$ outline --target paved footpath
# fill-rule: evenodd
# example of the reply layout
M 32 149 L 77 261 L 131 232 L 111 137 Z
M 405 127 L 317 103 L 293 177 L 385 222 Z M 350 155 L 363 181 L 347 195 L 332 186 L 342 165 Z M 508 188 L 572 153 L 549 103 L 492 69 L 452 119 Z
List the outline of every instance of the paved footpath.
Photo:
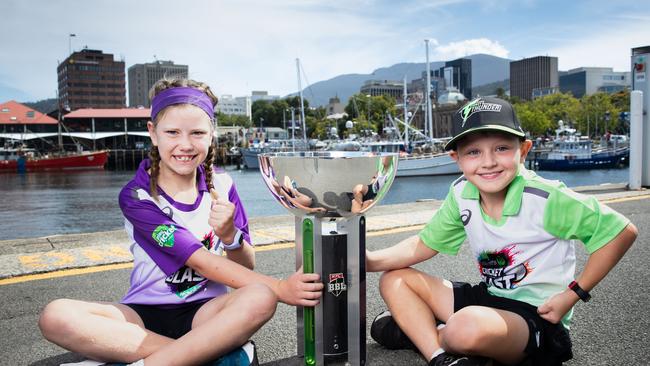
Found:
M 13 277 L 64 270 L 113 264 L 131 263 L 133 259 L 129 249 L 129 241 L 124 230 L 82 234 L 58 235 L 36 238 L 9 240 L 0 241 L 0 283 L 6 283 Z M 430 219 L 432 212 L 440 206 L 441 200 L 425 200 L 412 203 L 380 206 L 373 208 L 368 214 L 368 232 L 425 224 Z M 289 215 L 252 218 L 249 223 L 253 242 L 258 246 L 282 243 L 290 243 L 294 241 L 294 217 Z M 603 201 L 628 197 L 650 195 L 650 190 L 628 191 L 623 184 L 607 184 L 605 185 L 582 187 L 576 190 L 584 193 L 593 194 Z
M 49 366 L 80 360 L 80 356 L 65 351 L 49 343 L 42 338 L 36 326 L 39 312 L 47 302 L 60 297 L 114 301 L 124 294 L 128 282 L 130 262 L 125 235 L 117 232 L 61 236 L 0 242 L 0 365 L 22 365 Z M 594 299 L 586 304 L 578 303 L 571 332 L 574 343 L 575 357 L 566 366 L 591 365 L 647 365 L 650 322 L 646 308 L 650 302 L 650 282 L 646 281 L 650 259 L 650 235 L 646 229 L 650 223 L 650 191 L 627 191 L 621 186 L 582 187 L 583 192 L 593 194 L 631 219 L 639 228 L 641 233 L 637 242 L 619 265 L 594 291 Z M 439 205 L 439 200 L 377 207 L 368 216 L 368 247 L 373 250 L 385 247 L 416 233 Z M 258 244 L 272 244 L 259 247 L 257 271 L 277 277 L 285 277 L 293 271 L 293 218 L 289 216 L 252 219 L 253 237 Z M 264 366 L 300 365 L 302 361 L 295 356 L 295 309 L 280 303 L 274 318 L 253 337 L 259 345 L 260 359 Z M 476 282 L 477 274 L 468 249 L 465 245 L 457 257 L 441 256 L 416 266 L 421 270 L 455 280 Z M 368 364 L 373 366 L 424 365 L 423 360 L 412 351 L 387 351 L 368 338 Z M 377 291 L 379 273 L 368 273 L 367 306 L 368 327 L 372 317 L 385 307 Z M 577 249 L 578 271 L 584 265 L 586 253 Z M 74 277 L 75 270 L 83 274 Z

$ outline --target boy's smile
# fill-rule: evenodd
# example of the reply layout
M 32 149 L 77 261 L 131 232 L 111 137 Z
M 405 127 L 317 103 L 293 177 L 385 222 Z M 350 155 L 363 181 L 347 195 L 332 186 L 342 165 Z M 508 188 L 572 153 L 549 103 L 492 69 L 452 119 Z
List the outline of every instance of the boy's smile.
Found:
M 465 177 L 476 186 L 482 195 L 499 195 L 504 197 L 509 185 L 518 173 L 519 164 L 523 162 L 530 147 L 530 141 L 521 143 L 518 137 L 510 134 L 494 132 L 471 134 L 459 141 L 457 146 L 457 150 L 450 153 L 457 162 Z

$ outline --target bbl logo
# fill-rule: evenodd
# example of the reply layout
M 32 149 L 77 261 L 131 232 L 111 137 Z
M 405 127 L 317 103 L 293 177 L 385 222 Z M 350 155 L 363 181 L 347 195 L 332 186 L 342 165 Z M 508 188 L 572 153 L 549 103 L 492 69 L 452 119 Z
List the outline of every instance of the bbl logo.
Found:
M 328 293 L 332 293 L 334 296 L 338 297 L 342 292 L 348 290 L 346 285 L 345 280 L 343 273 L 329 273 Z

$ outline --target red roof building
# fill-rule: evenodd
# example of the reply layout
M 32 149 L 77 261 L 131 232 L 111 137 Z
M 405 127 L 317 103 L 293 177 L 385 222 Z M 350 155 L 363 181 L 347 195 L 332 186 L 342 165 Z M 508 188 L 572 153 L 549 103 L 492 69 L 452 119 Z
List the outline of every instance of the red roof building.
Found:
M 56 119 L 28 107 L 12 100 L 7 102 L 0 104 L 0 132 L 8 133 L 13 132 L 23 132 L 30 131 L 34 132 L 55 130 L 58 123 Z

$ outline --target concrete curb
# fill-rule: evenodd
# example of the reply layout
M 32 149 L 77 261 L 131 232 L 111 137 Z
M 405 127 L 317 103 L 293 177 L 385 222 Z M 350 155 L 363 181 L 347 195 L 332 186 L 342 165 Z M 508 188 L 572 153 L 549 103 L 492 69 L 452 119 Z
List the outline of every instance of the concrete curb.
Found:
M 131 262 L 133 258 L 129 250 L 130 243 L 124 230 L 81 234 L 59 235 L 43 237 L 0 241 L 0 279 L 23 276 L 62 270 Z M 367 214 L 367 227 L 369 232 L 408 227 L 425 224 L 442 202 L 438 200 L 423 200 L 417 202 L 402 204 L 378 206 Z M 253 242 L 258 246 L 294 242 L 294 218 L 290 215 L 275 216 L 251 218 L 249 222 Z M 605 185 L 581 187 L 573 189 L 582 193 L 595 195 L 600 201 L 606 201 L 646 196 L 650 196 L 650 190 L 629 191 L 624 184 L 605 184 Z

